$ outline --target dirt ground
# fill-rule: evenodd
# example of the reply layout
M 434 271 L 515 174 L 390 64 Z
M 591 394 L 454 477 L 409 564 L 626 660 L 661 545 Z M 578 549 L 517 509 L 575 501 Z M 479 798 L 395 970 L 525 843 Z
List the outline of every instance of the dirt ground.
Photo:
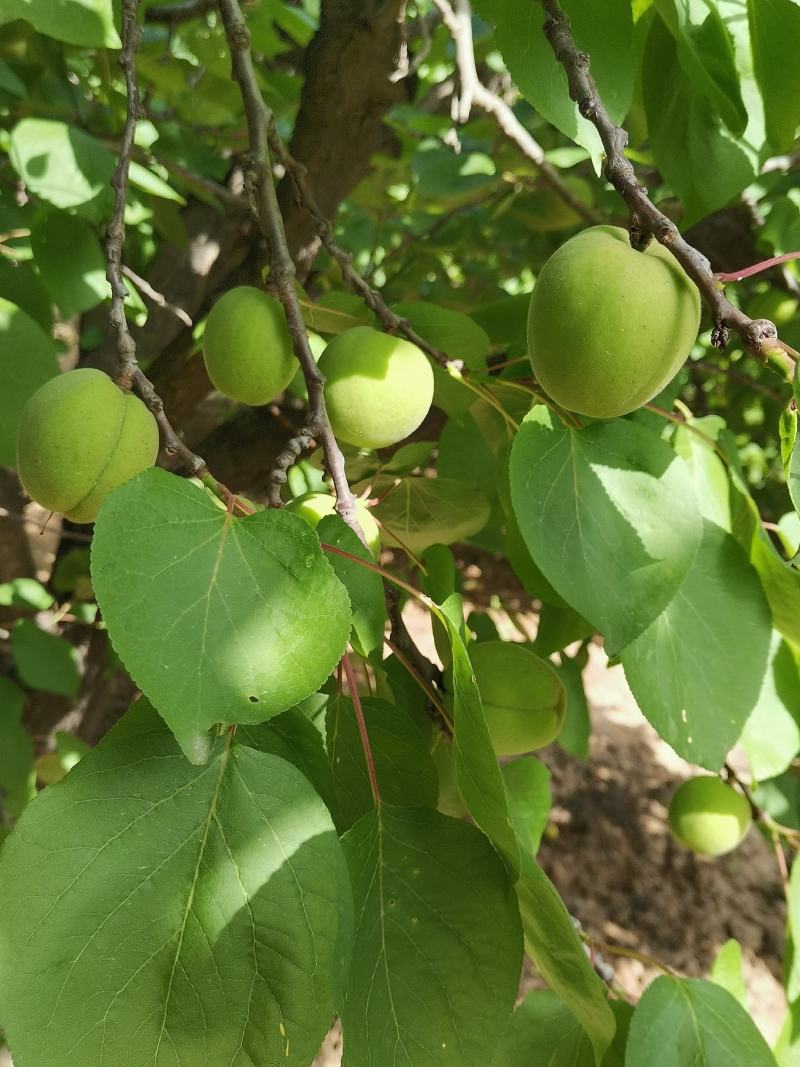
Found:
M 666 805 L 680 780 L 697 772 L 661 741 L 639 711 L 629 691 L 621 667 L 608 668 L 602 649 L 593 646 L 584 677 L 592 718 L 591 757 L 584 764 L 552 746 L 540 754 L 552 771 L 553 810 L 551 827 L 538 856 L 571 911 L 593 939 L 655 960 L 688 977 L 706 977 L 718 949 L 731 937 L 742 943 L 749 1006 L 758 1025 L 771 1044 L 777 1037 L 786 1007 L 779 976 L 785 921 L 785 905 L 775 857 L 768 843 L 754 830 L 736 852 L 715 860 L 699 859 L 676 843 L 666 827 Z M 639 960 L 610 954 L 605 957 L 614 966 L 614 984 L 633 1002 L 660 970 Z M 333 1031 L 312 1067 L 338 1067 L 341 1061 L 341 1038 Z M 434 656 L 427 621 L 407 607 L 409 628 L 425 653 Z M 492 612 L 503 637 L 520 639 L 504 611 Z M 536 616 L 521 614 L 515 621 L 535 633 Z M 535 976 L 527 972 L 521 990 L 540 984 Z M 513 604 L 505 597 L 502 607 L 513 612 L 526 606 Z M 735 752 L 733 765 L 744 770 Z

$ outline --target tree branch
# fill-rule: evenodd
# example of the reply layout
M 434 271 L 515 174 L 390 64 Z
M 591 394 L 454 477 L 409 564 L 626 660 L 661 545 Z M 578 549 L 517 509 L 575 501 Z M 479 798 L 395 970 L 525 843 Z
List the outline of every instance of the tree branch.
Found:
M 126 390 L 133 389 L 152 413 L 158 425 L 162 447 L 168 456 L 177 456 L 192 475 L 203 474 L 207 469 L 204 460 L 190 451 L 175 432 L 164 411 L 163 403 L 149 380 L 139 368 L 136 358 L 136 346 L 128 327 L 123 301 L 128 294 L 123 278 L 122 255 L 125 238 L 124 216 L 130 163 L 135 131 L 141 108 L 135 63 L 135 58 L 141 37 L 137 17 L 140 0 L 123 0 L 122 25 L 122 51 L 118 60 L 125 75 L 127 98 L 127 114 L 119 157 L 111 182 L 116 194 L 114 211 L 106 232 L 106 273 L 112 292 L 109 321 L 116 333 L 118 358 L 117 383 Z
M 270 285 L 275 289 L 283 306 L 295 353 L 303 372 L 309 397 L 309 417 L 305 427 L 289 446 L 271 476 L 270 504 L 280 506 L 280 487 L 286 479 L 286 470 L 302 451 L 299 443 L 318 439 L 322 445 L 326 466 L 336 489 L 336 511 L 364 541 L 355 513 L 355 498 L 347 481 L 344 458 L 334 435 L 326 412 L 323 387 L 325 380 L 313 357 L 294 284 L 295 268 L 289 250 L 272 174 L 268 129 L 277 140 L 272 113 L 265 103 L 258 84 L 251 55 L 249 34 L 238 0 L 219 0 L 219 8 L 230 50 L 234 77 L 239 86 L 243 100 L 250 142 L 250 156 L 245 165 L 245 181 L 252 198 L 262 233 L 268 242 L 270 253 Z
M 778 337 L 775 325 L 767 319 L 752 320 L 731 303 L 717 283 L 707 258 L 685 240 L 673 222 L 652 203 L 625 154 L 628 137 L 626 132 L 612 122 L 600 98 L 589 68 L 590 58 L 578 49 L 571 33 L 570 21 L 557 0 L 539 0 L 547 16 L 544 31 L 556 57 L 566 72 L 570 97 L 576 102 L 580 114 L 594 125 L 599 134 L 606 153 L 605 175 L 628 206 L 631 216 L 631 244 L 642 251 L 653 237 L 670 250 L 697 287 L 711 314 L 713 323 L 712 344 L 719 348 L 726 347 L 731 329 L 738 335 L 746 351 L 765 364 L 771 358 L 778 362 L 788 377 L 794 372 L 794 361 Z
M 510 106 L 481 82 L 476 68 L 472 30 L 472 12 L 469 0 L 454 0 L 453 6 L 448 0 L 433 0 L 455 44 L 457 68 L 459 73 L 460 93 L 457 100 L 454 118 L 462 124 L 468 121 L 473 103 L 492 116 L 501 130 L 538 169 L 541 181 L 548 186 L 584 221 L 594 224 L 603 221 L 600 215 L 578 198 L 564 181 L 559 173 L 545 158 L 544 150 L 517 118 Z
M 152 6 L 145 12 L 145 20 L 154 23 L 164 23 L 171 27 L 181 22 L 205 15 L 213 9 L 215 5 L 214 0 L 181 0 L 177 3 Z

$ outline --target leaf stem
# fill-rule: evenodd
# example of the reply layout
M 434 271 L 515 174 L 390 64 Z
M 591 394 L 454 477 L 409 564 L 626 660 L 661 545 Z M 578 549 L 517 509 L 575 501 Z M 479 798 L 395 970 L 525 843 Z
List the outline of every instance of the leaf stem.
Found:
M 454 734 L 454 725 L 449 715 L 431 685 L 413 665 L 393 641 L 388 637 L 384 637 L 384 642 L 404 668 L 414 679 L 426 695 L 440 716 L 450 734 Z
M 362 746 L 364 753 L 371 790 L 376 808 L 379 808 L 382 802 L 373 755 L 371 748 L 357 684 L 347 652 L 342 655 L 342 662 L 354 708 Z

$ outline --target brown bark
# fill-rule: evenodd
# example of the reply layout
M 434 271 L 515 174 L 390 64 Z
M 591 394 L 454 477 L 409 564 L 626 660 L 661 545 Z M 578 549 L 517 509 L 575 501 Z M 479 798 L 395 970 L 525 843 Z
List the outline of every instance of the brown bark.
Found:
M 408 99 L 406 82 L 391 80 L 401 49 L 404 0 L 323 0 L 320 29 L 307 49 L 301 105 L 290 146 L 291 154 L 306 167 L 311 190 L 324 215 L 332 217 L 343 200 L 367 174 L 372 157 L 378 152 L 397 152 L 397 140 L 383 122 L 388 109 Z M 318 247 L 311 218 L 294 200 L 290 181 L 284 181 L 279 192 L 290 248 L 301 278 L 308 273 Z

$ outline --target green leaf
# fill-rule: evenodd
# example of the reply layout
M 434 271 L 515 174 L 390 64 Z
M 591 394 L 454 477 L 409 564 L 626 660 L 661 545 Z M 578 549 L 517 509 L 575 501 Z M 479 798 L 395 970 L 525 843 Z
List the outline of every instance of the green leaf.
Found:
M 35 263 L 52 298 L 64 318 L 79 314 L 96 306 L 110 295 L 110 287 L 105 275 L 106 265 L 104 253 L 93 230 L 87 222 L 75 216 L 60 211 L 47 213 L 36 220 L 32 230 L 31 240 Z
M 800 672 L 794 651 L 777 633 L 773 632 L 768 665 L 757 703 L 746 723 L 741 738 L 741 742 L 747 754 L 753 776 L 758 780 L 773 778 L 787 769 L 800 748 Z
M 591 124 L 580 116 L 568 93 L 566 76 L 543 32 L 545 17 L 540 7 L 525 0 L 479 0 L 475 7 L 482 17 L 496 25 L 498 44 L 512 78 L 527 100 L 543 118 L 595 155 L 600 155 L 599 137 Z M 613 121 L 621 122 L 627 113 L 633 92 L 634 65 L 630 62 L 633 46 L 633 19 L 629 0 L 607 0 L 599 8 L 595 0 L 571 0 L 567 7 L 577 46 L 591 56 L 591 72 Z
M 0 585 L 0 605 L 19 607 L 35 611 L 45 611 L 54 604 L 54 597 L 35 579 L 22 577 Z
M 404 1067 L 428 1065 L 439 1067 L 486 1067 L 513 1008 L 523 959 L 519 915 L 506 871 L 488 841 L 475 827 L 427 809 L 398 809 L 383 805 L 360 820 L 342 840 L 352 876 L 356 927 L 349 987 L 341 1016 L 348 1067 Z
M 492 1067 L 595 1067 L 596 1061 L 594 1050 L 586 1033 L 563 1003 L 550 990 L 535 990 L 517 1007 L 492 1062 Z M 618 1019 L 618 1036 L 600 1062 L 603 1067 L 624 1067 L 624 1040 L 627 1034 L 627 1016 L 634 1010 L 624 1002 L 611 1002 Z
M 697 90 L 681 69 L 676 42 L 661 18 L 655 17 L 647 41 L 642 67 L 643 96 L 651 148 L 660 173 L 681 200 L 685 209 L 684 225 L 690 225 L 733 200 L 755 178 L 757 161 L 754 153 L 745 142 L 737 140 L 721 127 L 707 96 Z
M 786 973 L 785 978 L 785 984 L 787 1000 L 791 1003 L 800 998 L 800 957 L 795 949 L 800 943 L 800 864 L 793 863 L 791 873 L 789 890 L 787 898 L 787 938 L 791 943 L 792 949 L 785 962 Z
M 114 157 L 103 144 L 80 129 L 58 121 L 36 118 L 24 118 L 12 129 L 10 156 L 12 165 L 31 192 L 59 208 L 77 207 L 93 199 L 104 190 L 108 189 L 114 166 Z
M 486 332 L 467 315 L 462 312 L 441 307 L 426 301 L 408 301 L 396 305 L 393 310 L 401 317 L 409 320 L 415 331 L 426 341 L 443 352 L 452 360 L 462 360 L 469 370 L 485 370 L 490 341 Z
M 343 830 L 336 798 L 333 776 L 321 733 L 317 727 L 300 708 L 292 708 L 264 723 L 240 726 L 235 734 L 237 742 L 260 751 L 277 756 L 296 767 L 303 773 L 325 804 L 332 816 L 338 830 Z
M 451 544 L 462 541 L 481 530 L 489 520 L 490 506 L 483 494 L 469 485 L 446 478 L 403 477 L 387 493 L 386 486 L 376 488 L 377 495 L 385 494 L 373 512 L 380 522 L 386 543 L 396 544 L 418 556 L 433 544 Z
M 625 674 L 638 705 L 661 737 L 689 762 L 717 771 L 737 739 L 757 702 L 767 669 L 771 630 L 770 612 L 758 576 L 733 536 L 706 520 L 701 547 L 683 584 L 661 616 L 621 654 Z
M 492 745 L 474 672 L 461 634 L 460 598 L 454 595 L 443 607 L 442 620 L 445 624 L 451 644 L 452 658 L 453 717 L 454 721 L 453 755 L 457 784 L 462 800 L 477 824 L 484 831 L 515 873 L 519 867 L 519 849 L 507 806 L 504 785 Z
M 360 309 L 343 309 L 313 303 L 306 297 L 301 297 L 300 304 L 304 322 L 308 328 L 323 334 L 339 334 L 360 325 L 372 325 L 373 317 L 367 308 L 359 301 Z
M 20 308 L 36 322 L 49 338 L 53 324 L 53 316 L 50 296 L 41 279 L 30 264 L 0 258 L 0 297 Z
M 33 765 L 33 748 L 29 735 L 21 723 L 24 701 L 24 694 L 14 682 L 7 678 L 0 676 L 0 786 L 6 793 L 22 787 L 29 776 Z
M 736 136 L 741 136 L 747 126 L 747 112 L 741 94 L 733 46 L 724 22 L 718 10 L 710 0 L 697 3 L 692 0 L 657 0 L 656 6 L 676 41 L 678 59 L 684 74 L 700 93 L 705 96 L 730 130 Z
M 0 89 L 20 99 L 24 99 L 29 94 L 26 85 L 17 75 L 9 64 L 3 60 L 0 60 Z M 0 15 L 0 23 L 3 23 L 2 15 Z
M 438 781 L 436 769 L 429 750 L 429 739 L 425 737 L 411 717 L 401 708 L 377 698 L 362 698 L 361 703 L 376 770 L 376 775 L 383 801 L 397 807 L 435 807 L 438 799 Z M 329 700 L 326 718 L 327 749 L 334 775 L 335 788 L 344 826 L 349 827 L 374 808 L 364 753 L 352 701 L 338 693 Z
M 129 177 L 131 185 L 153 196 L 173 201 L 181 205 L 186 206 L 186 199 L 175 190 L 160 176 L 133 159 L 130 163 Z
M 569 1009 L 589 1036 L 598 1064 L 613 1040 L 616 1025 L 604 985 L 594 970 L 563 902 L 549 879 L 532 857 L 523 852 L 521 877 L 516 886 L 523 926 L 526 951 L 549 987 Z
M 121 43 L 115 26 L 112 0 L 16 0 L 4 0 L 0 13 L 0 25 L 20 19 L 27 20 L 38 32 L 65 42 L 83 47 L 121 48 Z
M 585 650 L 574 657 L 561 653 L 561 664 L 554 666 L 565 687 L 567 696 L 565 721 L 561 731 L 556 740 L 560 747 L 573 756 L 582 760 L 588 759 L 591 730 L 591 722 L 582 676 L 587 657 Z
M 673 441 L 674 450 L 686 463 L 692 474 L 697 502 L 702 516 L 729 532 L 731 528 L 730 503 L 731 486 L 724 464 L 715 450 L 711 434 L 716 428 L 714 416 L 703 419 L 693 419 L 690 423 L 677 427 Z
M 710 980 L 725 989 L 746 1009 L 747 1005 L 747 994 L 746 985 L 743 973 L 743 958 L 741 944 L 734 939 L 729 939 L 720 948 L 714 960 L 709 976 Z
M 535 856 L 548 820 L 552 802 L 550 787 L 550 773 L 546 765 L 534 756 L 525 756 L 504 765 L 501 769 L 511 821 L 521 846 L 533 856 Z
M 58 373 L 55 345 L 51 339 L 32 318 L 18 306 L 0 297 L 0 463 L 13 467 L 16 463 L 16 439 L 19 416 L 29 397 L 43 384 Z
M 25 685 L 34 690 L 70 697 L 76 696 L 80 686 L 80 673 L 78 668 L 76 650 L 65 638 L 45 632 L 29 619 L 18 620 L 11 631 L 11 649 L 17 673 Z
M 717 985 L 706 981 L 661 976 L 651 983 L 635 1010 L 629 1031 L 626 1067 L 685 1067 L 689 1064 L 701 1064 L 705 1067 L 775 1067 L 775 1060 L 766 1043 L 750 1017 L 732 995 Z
M 799 1067 L 800 1063 L 800 1001 L 795 1000 L 788 1007 L 782 1028 L 775 1047 L 775 1054 L 778 1067 Z
M 580 430 L 567 429 L 553 421 L 547 409 L 538 404 L 526 418 L 515 438 L 510 461 L 511 492 L 516 519 L 533 561 L 566 602 L 602 632 L 611 655 L 640 635 L 667 606 L 688 572 L 700 543 L 701 523 L 687 467 L 661 439 L 631 421 L 599 422 Z
M 333 552 L 327 552 L 326 557 L 338 578 L 346 588 L 351 602 L 354 646 L 360 654 L 367 655 L 374 650 L 382 648 L 386 621 L 386 602 L 382 581 L 379 574 Z M 335 546 L 374 565 L 375 561 L 371 553 L 337 514 L 323 517 L 315 529 L 321 542 Z
M 259 722 L 282 712 L 317 690 L 340 658 L 349 635 L 351 618 L 347 593 L 325 559 L 314 531 L 300 516 L 270 509 L 239 519 L 225 513 L 204 490 L 162 470 L 152 468 L 108 495 L 96 522 L 92 550 L 92 575 L 96 594 L 115 649 L 138 685 L 163 715 L 189 758 L 201 762 L 207 755 L 206 731 L 217 722 Z
M 792 148 L 800 118 L 800 85 L 796 76 L 797 56 L 800 49 L 800 9 L 795 0 L 747 0 L 754 70 L 764 104 L 767 136 L 775 152 L 787 152 Z
M 235 743 L 230 733 L 216 742 L 210 763 L 200 769 L 188 763 L 163 725 L 147 706 L 139 706 L 57 785 L 47 788 L 26 810 L 0 858 L 0 1013 L 16 1059 L 43 1067 L 116 1067 L 123 1063 L 281 1064 L 308 1067 L 332 1018 L 336 933 L 349 908 L 346 867 L 330 816 L 301 773 L 283 760 Z

